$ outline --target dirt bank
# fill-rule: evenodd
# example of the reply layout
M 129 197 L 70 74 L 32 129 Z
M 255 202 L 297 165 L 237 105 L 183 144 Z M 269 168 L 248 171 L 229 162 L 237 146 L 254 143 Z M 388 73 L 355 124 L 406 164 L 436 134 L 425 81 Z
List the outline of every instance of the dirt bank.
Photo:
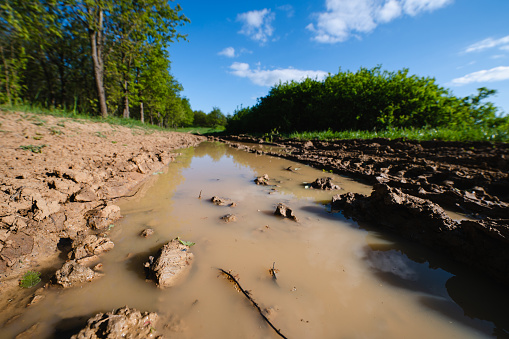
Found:
M 309 141 L 275 139 L 271 142 L 246 136 L 231 136 L 220 139 L 231 146 L 253 152 L 282 157 L 362 180 L 371 184 L 383 184 L 383 188 L 369 196 L 357 195 L 336 197 L 335 206 L 356 220 L 369 222 L 436 249 L 486 273 L 496 279 L 509 285 L 509 254 L 506 250 L 509 245 L 509 145 L 477 142 L 464 143 L 431 141 L 425 142 L 412 142 L 401 140 L 374 139 L 370 140 Z M 441 208 L 464 214 L 473 220 L 456 223 L 446 216 Z M 240 143 L 255 143 L 271 146 L 278 146 L 278 149 L 262 148 L 256 145 L 248 146 Z M 394 208 L 393 202 L 406 208 Z M 397 217 L 398 212 L 405 217 Z
M 19 278 L 29 270 L 43 271 L 43 276 L 54 274 L 55 265 L 61 265 L 74 239 L 88 233 L 104 234 L 114 226 L 114 221 L 120 217 L 119 209 L 114 203 L 117 198 L 135 193 L 138 185 L 172 161 L 176 149 L 196 145 L 205 139 L 191 134 L 160 132 L 138 128 L 133 129 L 102 123 L 93 123 L 49 116 L 0 111 L 0 172 L 2 178 L 0 184 L 0 301 L 2 308 L 8 299 L 11 305 L 21 294 L 17 286 Z

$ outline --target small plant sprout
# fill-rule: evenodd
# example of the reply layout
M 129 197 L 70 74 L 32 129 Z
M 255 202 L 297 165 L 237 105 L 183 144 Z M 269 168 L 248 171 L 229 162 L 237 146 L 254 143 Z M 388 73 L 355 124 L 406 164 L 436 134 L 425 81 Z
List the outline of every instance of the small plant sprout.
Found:
M 23 288 L 30 288 L 36 285 L 41 281 L 39 272 L 32 271 L 28 271 L 22 278 L 19 283 L 19 286 Z
M 186 246 L 192 247 L 191 246 L 195 245 L 195 243 L 190 241 L 184 241 L 180 239 L 180 237 L 175 238 L 182 244 Z

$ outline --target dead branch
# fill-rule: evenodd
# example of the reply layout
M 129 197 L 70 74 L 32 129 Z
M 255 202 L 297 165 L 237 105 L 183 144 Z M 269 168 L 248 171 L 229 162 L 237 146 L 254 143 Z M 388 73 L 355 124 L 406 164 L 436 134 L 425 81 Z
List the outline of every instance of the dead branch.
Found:
M 252 304 L 258 311 L 259 313 L 262 317 L 277 334 L 281 337 L 287 339 L 287 337 L 282 334 L 279 329 L 277 329 L 263 313 L 260 307 L 259 306 L 253 299 L 250 295 L 250 292 L 243 289 L 236 278 L 230 273 L 220 268 L 218 268 L 219 271 L 228 277 L 245 296 Z

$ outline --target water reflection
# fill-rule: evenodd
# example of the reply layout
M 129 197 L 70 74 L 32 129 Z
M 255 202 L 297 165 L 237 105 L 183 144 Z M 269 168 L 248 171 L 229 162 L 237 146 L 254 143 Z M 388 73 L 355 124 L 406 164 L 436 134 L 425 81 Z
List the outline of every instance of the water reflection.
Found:
M 505 338 L 509 333 L 509 295 L 504 287 L 484 277 L 479 273 L 453 261 L 441 254 L 419 245 L 411 243 L 394 235 L 387 234 L 383 236 L 373 237 L 371 243 L 365 249 L 365 260 L 373 269 L 375 274 L 385 283 L 397 287 L 421 293 L 418 299 L 423 306 L 441 314 L 454 322 L 458 322 L 484 333 L 500 338 Z M 364 227 L 371 228 L 365 224 Z

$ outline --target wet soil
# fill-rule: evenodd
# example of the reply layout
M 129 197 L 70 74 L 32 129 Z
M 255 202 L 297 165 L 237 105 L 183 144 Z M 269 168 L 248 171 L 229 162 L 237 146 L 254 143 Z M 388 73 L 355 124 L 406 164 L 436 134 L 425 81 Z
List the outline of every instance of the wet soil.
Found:
M 155 336 L 162 335 L 166 338 L 277 338 L 276 333 L 266 324 L 253 306 L 217 268 L 230 272 L 257 303 L 266 317 L 288 338 L 334 338 L 339 337 L 400 338 L 475 338 L 500 336 L 508 333 L 506 289 L 436 252 L 361 222 L 348 221 L 342 214 L 330 211 L 331 198 L 338 193 L 369 196 L 372 186 L 285 159 L 245 152 L 220 143 L 203 143 L 196 147 L 181 150 L 182 154 L 145 184 L 141 194 L 118 201 L 123 215 L 106 234 L 116 246 L 101 256 L 101 264 L 92 267 L 104 274 L 100 278 L 68 288 L 49 287 L 29 290 L 39 297 L 16 318 L 7 310 L 0 313 L 0 337 L 13 337 L 17 334 L 42 338 L 67 338 L 81 330 L 105 332 L 116 324 L 137 324 Z M 195 243 L 190 249 L 194 257 L 190 271 L 176 286 L 160 289 L 154 281 L 146 280 L 145 263 L 174 238 Z M 129 305 L 128 314 L 139 314 L 132 307 L 142 312 L 157 312 L 158 324 L 138 316 L 120 322 L 120 306 Z M 316 179 L 325 175 L 332 178 L 330 182 L 342 188 L 338 190 L 312 188 Z M 78 257 L 100 238 L 89 237 L 88 247 L 83 239 L 76 243 L 74 253 Z M 290 209 L 297 220 L 274 214 L 281 203 Z M 220 218 L 228 213 L 236 215 L 237 221 L 228 223 Z M 266 173 L 267 185 L 256 185 L 254 180 Z M 141 234 L 147 229 L 153 230 L 147 238 Z
M 439 141 L 415 142 L 400 140 L 375 139 L 369 140 L 303 141 L 276 138 L 270 142 L 242 135 L 224 137 L 220 139 L 233 147 L 259 154 L 267 154 L 297 161 L 328 171 L 345 175 L 362 180 L 370 184 L 380 184 L 387 187 L 369 195 L 358 194 L 335 199 L 342 201 L 335 206 L 354 219 L 372 223 L 438 250 L 484 272 L 491 277 L 505 284 L 509 284 L 509 253 L 506 249 L 509 245 L 509 144 L 481 142 L 443 142 Z M 469 221 L 457 222 L 442 214 L 444 209 L 468 216 Z M 395 205 L 407 208 L 388 208 L 390 200 Z M 429 211 L 437 209 L 442 211 L 434 214 Z
M 94 123 L 50 116 L 0 111 L 0 303 L 2 309 L 26 303 L 26 297 L 17 286 L 21 276 L 29 270 L 43 271 L 43 276 L 53 274 L 66 257 L 76 239 L 92 233 L 104 235 L 120 216 L 120 209 L 114 203 L 120 197 L 136 194 L 139 185 L 171 162 L 176 155 L 174 150 L 199 144 L 205 138 L 183 133 L 156 132 L 139 128 L 134 129 L 102 123 Z

